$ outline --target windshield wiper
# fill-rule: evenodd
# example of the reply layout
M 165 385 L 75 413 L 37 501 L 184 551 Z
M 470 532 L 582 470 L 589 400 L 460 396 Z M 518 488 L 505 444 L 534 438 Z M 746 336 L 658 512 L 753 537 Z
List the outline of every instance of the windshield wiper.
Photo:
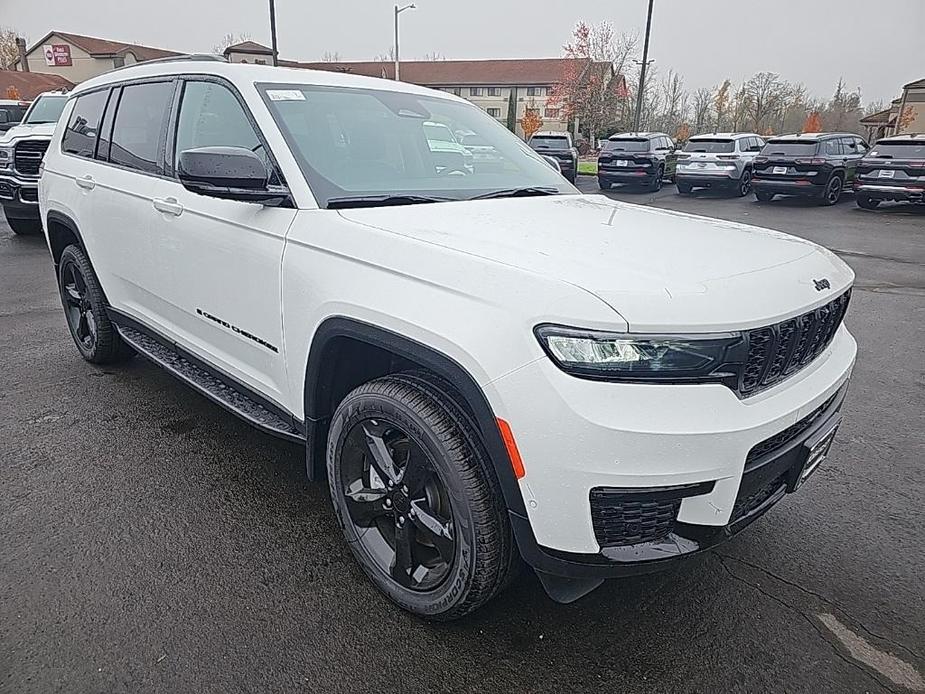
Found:
M 329 209 L 338 209 L 406 205 L 454 201 L 458 198 L 441 197 L 411 194 L 384 194 L 380 195 L 350 196 L 330 198 L 325 206 Z
M 555 195 L 559 194 L 559 189 L 552 187 L 523 187 L 519 188 L 515 188 L 492 191 L 469 198 L 471 200 L 477 200 L 499 198 L 538 196 Z

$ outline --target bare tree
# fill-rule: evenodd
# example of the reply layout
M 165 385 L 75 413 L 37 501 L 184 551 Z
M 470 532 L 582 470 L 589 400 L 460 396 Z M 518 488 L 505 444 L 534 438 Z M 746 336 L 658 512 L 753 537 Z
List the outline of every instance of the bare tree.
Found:
M 220 42 L 212 47 L 212 52 L 215 54 L 222 54 L 226 48 L 242 42 L 249 41 L 251 38 L 250 34 L 244 33 L 235 34 L 230 32 L 224 35 Z
M 751 128 L 756 132 L 763 132 L 762 128 L 769 128 L 774 116 L 780 113 L 782 107 L 786 100 L 787 90 L 787 85 L 781 81 L 778 73 L 760 72 L 749 79 L 743 86 L 746 96 L 745 111 Z
M 374 59 L 376 62 L 389 63 L 394 63 L 395 59 L 395 52 L 394 47 L 390 47 L 385 53 L 378 54 Z
M 15 28 L 2 26 L 0 29 L 0 68 L 9 69 L 12 65 L 19 57 L 18 47 L 16 43 L 16 39 L 19 34 Z
M 338 52 L 325 51 L 322 56 L 321 61 L 328 63 L 341 62 L 342 58 Z
M 729 113 L 731 96 L 730 91 L 732 86 L 730 79 L 725 79 L 723 83 L 718 87 L 713 98 L 713 107 L 716 115 L 715 130 L 720 131 L 725 130 L 727 119 Z
M 423 60 L 428 61 L 444 61 L 445 59 L 444 55 L 436 51 L 430 53 L 426 53 L 423 58 Z
M 706 88 L 699 88 L 693 93 L 691 101 L 692 109 L 693 134 L 699 134 L 707 129 L 711 121 L 711 112 L 714 103 L 713 90 Z

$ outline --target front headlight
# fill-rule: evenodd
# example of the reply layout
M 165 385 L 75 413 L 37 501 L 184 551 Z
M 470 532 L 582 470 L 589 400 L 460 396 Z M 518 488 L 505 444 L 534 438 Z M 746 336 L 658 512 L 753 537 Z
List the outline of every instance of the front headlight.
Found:
M 743 352 L 745 341 L 740 333 L 719 333 L 688 335 L 646 335 L 599 332 L 552 325 L 540 325 L 535 330 L 535 334 L 546 352 L 560 369 L 577 376 L 603 380 L 649 382 L 709 382 L 734 383 L 745 356 Z
M 0 147 L 0 169 L 10 168 L 12 163 L 13 157 L 13 147 Z

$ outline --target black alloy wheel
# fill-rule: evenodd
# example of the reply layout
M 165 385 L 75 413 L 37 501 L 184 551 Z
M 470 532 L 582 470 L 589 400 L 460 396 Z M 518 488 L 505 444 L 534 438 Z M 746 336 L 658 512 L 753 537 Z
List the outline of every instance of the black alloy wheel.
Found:
M 746 197 L 751 191 L 751 185 L 752 175 L 750 169 L 745 169 L 738 183 L 738 193 L 739 197 Z
M 837 175 L 832 177 L 827 185 L 824 194 L 823 192 L 822 205 L 829 206 L 835 205 L 839 201 L 842 191 L 843 184 L 840 176 Z
M 416 591 L 428 591 L 438 587 L 447 578 L 456 555 L 454 516 L 448 492 L 423 448 L 395 423 L 381 417 L 361 420 L 347 433 L 341 460 L 341 486 L 353 531 L 376 566 L 402 587 Z
M 81 270 L 75 262 L 69 259 L 61 268 L 61 290 L 68 324 L 74 339 L 81 351 L 92 352 L 96 345 L 97 339 L 97 322 L 88 293 L 87 283 Z
M 649 188 L 651 192 L 657 192 L 661 190 L 663 185 L 664 172 L 664 168 L 660 165 L 656 173 L 654 181 L 650 184 L 650 188 Z
M 872 210 L 877 208 L 882 200 L 865 195 L 860 194 L 856 196 L 856 204 L 863 209 Z

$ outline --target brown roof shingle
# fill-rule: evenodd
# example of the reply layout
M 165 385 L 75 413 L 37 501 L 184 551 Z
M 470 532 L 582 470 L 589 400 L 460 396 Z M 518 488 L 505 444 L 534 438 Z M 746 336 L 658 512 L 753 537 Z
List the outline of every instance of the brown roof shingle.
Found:
M 130 51 L 135 55 L 138 61 L 149 60 L 179 55 L 181 54 L 175 51 L 134 44 L 108 40 L 57 31 L 52 31 L 29 49 L 30 53 L 48 42 L 49 37 L 57 36 L 74 45 L 95 57 L 105 57 L 115 55 L 123 52 Z
M 6 70 L 0 70 L 0 99 L 5 99 L 8 88 L 12 86 L 16 89 L 22 99 L 30 101 L 43 92 L 63 88 L 70 89 L 74 87 L 73 83 L 66 79 L 57 75 L 33 72 L 25 72 Z
M 232 52 L 253 54 L 270 55 L 272 54 L 272 49 L 256 42 L 249 40 L 248 40 L 228 46 L 224 49 L 223 54 L 226 55 Z
M 451 86 L 458 85 L 507 86 L 552 85 L 562 78 L 573 59 L 561 58 L 532 59 L 407 61 L 401 61 L 401 77 L 403 81 L 426 86 Z M 394 75 L 394 64 L 390 62 L 369 61 L 365 62 L 301 62 L 280 60 L 282 66 L 331 71 L 391 79 Z

